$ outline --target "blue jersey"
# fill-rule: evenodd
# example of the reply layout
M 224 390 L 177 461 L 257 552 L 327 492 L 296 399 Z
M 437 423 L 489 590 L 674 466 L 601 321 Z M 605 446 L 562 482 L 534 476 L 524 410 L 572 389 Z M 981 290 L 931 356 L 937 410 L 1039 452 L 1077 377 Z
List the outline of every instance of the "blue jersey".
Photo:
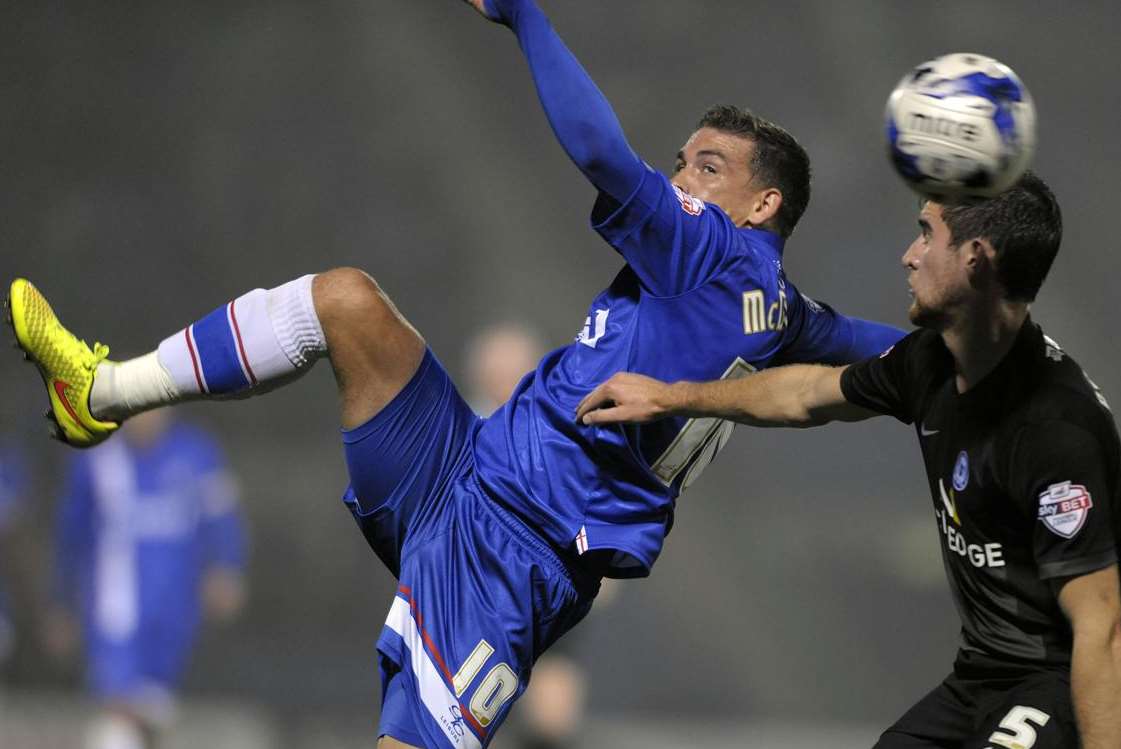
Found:
M 56 595 L 81 618 L 96 683 L 100 672 L 116 673 L 114 665 L 98 666 L 98 657 L 123 658 L 163 683 L 175 680 L 200 620 L 199 586 L 202 573 L 211 565 L 240 569 L 244 562 L 244 541 L 235 488 L 217 444 L 198 428 L 175 423 L 151 444 L 135 448 L 125 436 L 78 455 L 72 461 L 68 483 L 60 505 L 57 532 Z M 125 689 L 127 684 L 94 684 L 101 689 Z
M 621 578 L 647 575 L 672 524 L 676 497 L 700 474 L 729 439 L 733 424 L 714 419 L 674 418 L 646 425 L 578 425 L 574 408 L 589 391 L 618 371 L 632 371 L 668 381 L 702 381 L 745 376 L 761 368 L 794 362 L 848 363 L 879 353 L 903 336 L 898 329 L 845 317 L 803 295 L 786 279 L 782 264 L 783 239 L 768 231 L 736 227 L 723 211 L 678 190 L 665 177 L 648 168 L 639 188 L 622 204 L 601 193 L 593 213 L 594 228 L 628 262 L 609 287 L 595 298 L 576 342 L 551 353 L 519 385 L 508 402 L 480 428 L 475 444 L 479 480 L 494 496 L 541 531 L 558 548 L 614 551 L 610 574 Z

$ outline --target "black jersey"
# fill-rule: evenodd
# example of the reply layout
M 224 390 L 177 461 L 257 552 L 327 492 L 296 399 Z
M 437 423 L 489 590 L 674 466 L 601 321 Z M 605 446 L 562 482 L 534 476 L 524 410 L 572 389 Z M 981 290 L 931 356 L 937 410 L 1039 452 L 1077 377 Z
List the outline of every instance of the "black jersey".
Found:
M 1114 564 L 1121 541 L 1118 432 L 1104 397 L 1075 362 L 1028 318 L 1008 354 L 990 374 L 963 395 L 956 392 L 954 360 L 937 332 L 915 331 L 879 357 L 852 365 L 842 374 L 841 388 L 848 401 L 915 425 L 924 458 L 946 570 L 962 623 L 962 649 L 1019 663 L 1069 664 L 1073 635 L 1049 582 L 1054 579 L 1085 574 Z

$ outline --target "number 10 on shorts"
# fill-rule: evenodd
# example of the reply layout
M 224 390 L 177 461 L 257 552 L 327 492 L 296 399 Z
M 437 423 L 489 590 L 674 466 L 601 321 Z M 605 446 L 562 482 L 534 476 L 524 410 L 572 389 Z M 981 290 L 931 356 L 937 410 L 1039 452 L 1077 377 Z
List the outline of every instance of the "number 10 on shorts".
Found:
M 486 727 L 495 717 L 504 704 L 511 699 L 518 687 L 518 677 L 506 663 L 497 663 L 486 675 L 472 697 L 469 706 L 470 711 L 481 726 Z M 453 685 L 457 698 L 463 695 L 494 652 L 494 648 L 485 639 L 479 641 L 470 655 L 453 678 Z

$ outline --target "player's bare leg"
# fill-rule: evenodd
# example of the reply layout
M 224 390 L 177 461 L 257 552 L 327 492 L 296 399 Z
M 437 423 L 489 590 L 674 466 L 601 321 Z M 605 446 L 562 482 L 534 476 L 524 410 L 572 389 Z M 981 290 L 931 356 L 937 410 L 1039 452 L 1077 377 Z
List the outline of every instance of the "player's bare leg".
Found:
M 342 427 L 349 429 L 361 425 L 378 413 L 405 385 L 417 370 L 424 355 L 425 343 L 419 334 L 398 311 L 389 298 L 368 274 L 352 268 L 342 268 L 318 275 L 313 282 L 315 308 L 327 342 L 328 352 L 338 385 Z
M 369 275 L 354 268 L 340 268 L 315 276 L 306 276 L 270 290 L 256 289 L 233 300 L 163 341 L 157 350 L 123 363 L 107 361 L 108 348 L 97 344 L 92 349 L 62 326 L 39 291 L 22 278 L 12 283 L 9 315 L 20 347 L 38 367 L 47 386 L 59 437 L 76 446 L 90 446 L 108 437 L 120 421 L 146 410 L 187 400 L 246 397 L 266 392 L 300 377 L 318 359 L 329 355 L 338 382 L 342 425 L 347 428 L 360 425 L 379 412 L 400 391 L 416 371 L 424 355 L 425 343 Z

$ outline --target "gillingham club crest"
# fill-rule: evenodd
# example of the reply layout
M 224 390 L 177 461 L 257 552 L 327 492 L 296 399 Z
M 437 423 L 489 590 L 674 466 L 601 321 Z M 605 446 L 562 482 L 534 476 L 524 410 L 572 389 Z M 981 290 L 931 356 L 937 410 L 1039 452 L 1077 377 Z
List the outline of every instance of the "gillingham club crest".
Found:
M 1092 506 L 1091 496 L 1084 486 L 1067 481 L 1052 485 L 1039 496 L 1039 519 L 1043 521 L 1052 532 L 1069 539 L 1079 532 L 1085 523 L 1089 511 Z

